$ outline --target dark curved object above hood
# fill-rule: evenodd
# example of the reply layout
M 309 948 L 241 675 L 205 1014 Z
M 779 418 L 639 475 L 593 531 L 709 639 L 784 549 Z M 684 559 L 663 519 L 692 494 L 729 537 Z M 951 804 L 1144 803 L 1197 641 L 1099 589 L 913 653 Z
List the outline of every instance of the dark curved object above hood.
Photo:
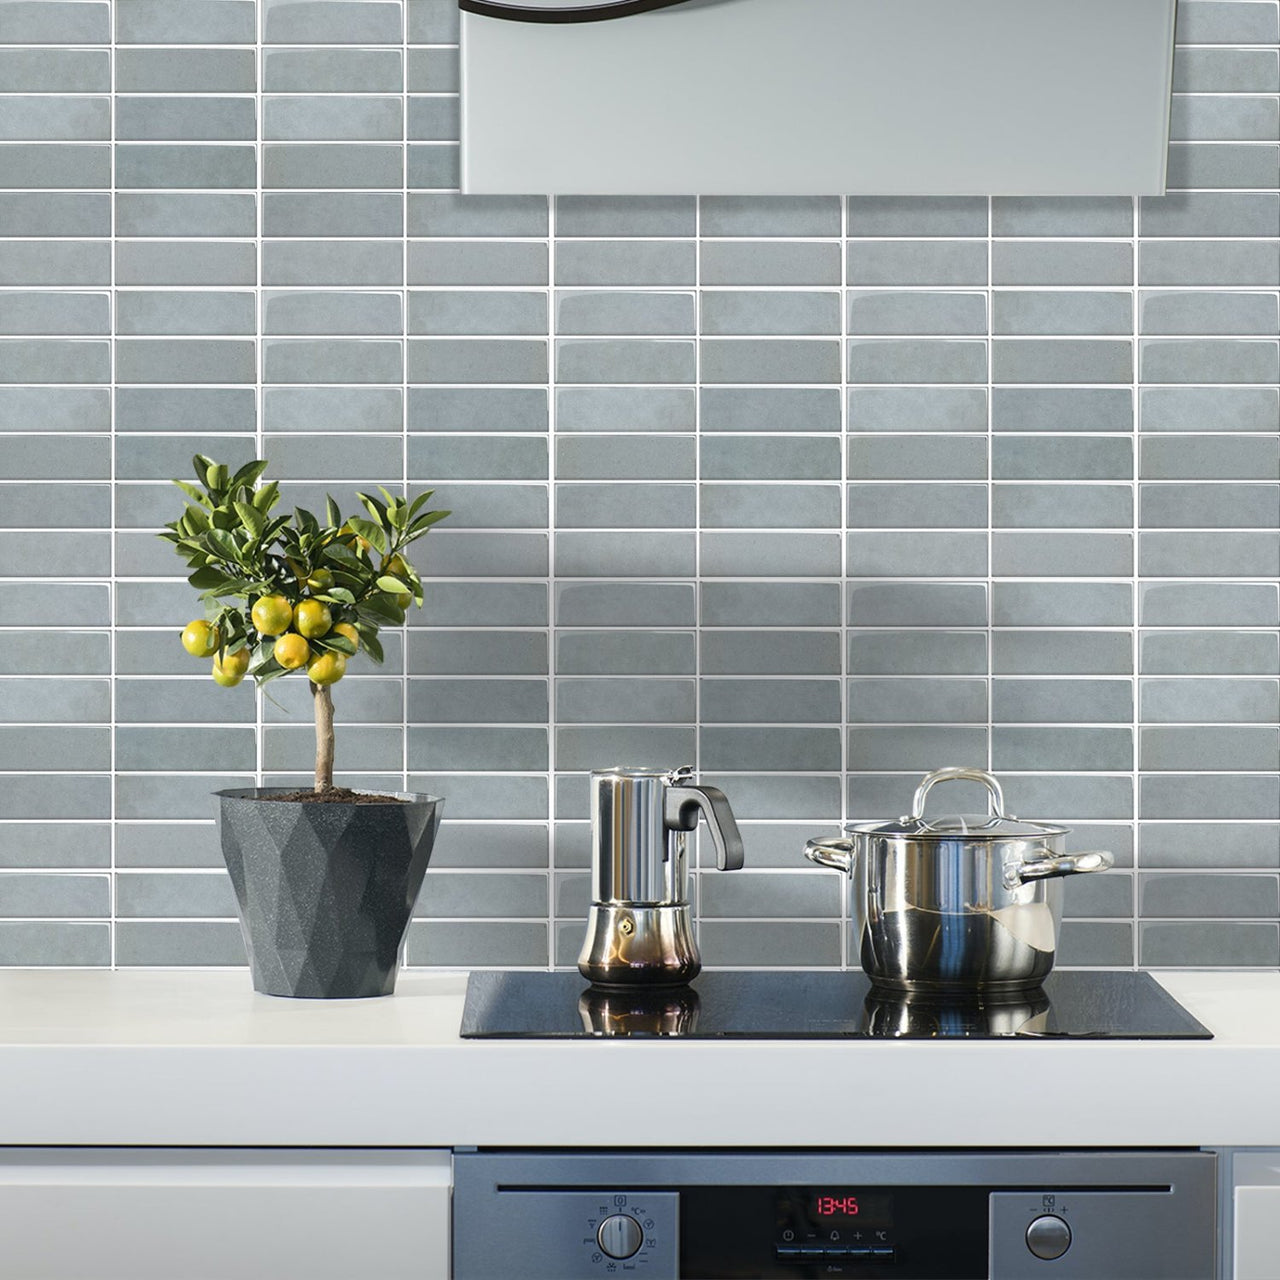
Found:
M 509 3 L 504 0 L 459 0 L 459 9 L 485 16 L 514 21 L 534 23 L 586 23 L 630 16 L 687 2 L 687 0 L 604 0 L 600 3 L 553 8 L 517 3 Z

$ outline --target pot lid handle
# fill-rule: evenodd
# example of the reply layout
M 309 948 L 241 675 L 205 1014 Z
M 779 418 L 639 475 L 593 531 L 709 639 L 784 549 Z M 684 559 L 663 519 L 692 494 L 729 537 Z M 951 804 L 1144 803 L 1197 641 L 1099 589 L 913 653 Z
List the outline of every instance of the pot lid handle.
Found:
M 939 782 L 958 780 L 967 780 L 979 782 L 985 786 L 989 794 L 989 812 L 997 818 L 1015 820 L 1014 816 L 1005 812 L 1003 792 L 998 780 L 991 774 L 983 770 L 969 767 L 948 767 L 931 772 L 924 777 L 915 792 L 910 813 L 907 820 L 922 822 L 927 795 L 931 788 Z

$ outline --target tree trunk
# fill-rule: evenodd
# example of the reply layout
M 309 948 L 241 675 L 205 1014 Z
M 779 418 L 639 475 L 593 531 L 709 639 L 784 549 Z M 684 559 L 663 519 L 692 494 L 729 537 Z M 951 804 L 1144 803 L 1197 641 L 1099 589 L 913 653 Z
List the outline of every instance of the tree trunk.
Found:
M 322 686 L 310 682 L 314 706 L 316 737 L 315 792 L 323 792 L 333 787 L 334 747 L 333 707 L 329 685 Z

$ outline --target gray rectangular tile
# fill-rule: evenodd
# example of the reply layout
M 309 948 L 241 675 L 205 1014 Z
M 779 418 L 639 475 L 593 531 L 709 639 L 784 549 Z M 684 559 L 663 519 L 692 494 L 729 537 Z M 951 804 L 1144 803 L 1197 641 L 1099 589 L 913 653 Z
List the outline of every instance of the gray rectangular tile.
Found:
M 705 436 L 699 442 L 700 475 L 706 480 L 729 479 L 788 479 L 839 480 L 841 472 L 840 442 L 832 438 L 813 438 L 778 436 Z M 671 461 L 684 459 L 675 441 L 654 441 L 660 445 L 665 444 L 665 452 Z
M 1217 630 L 1143 632 L 1140 637 L 1140 669 L 1144 675 L 1175 675 L 1198 674 L 1227 675 L 1280 675 L 1280 638 L 1273 631 Z M 1201 614 L 1201 620 L 1219 620 L 1212 614 Z M 1231 588 L 1238 593 L 1249 588 Z M 1202 593 L 1212 588 L 1201 587 Z
M 1140 361 L 1141 377 L 1144 382 L 1180 382 L 1272 383 L 1280 381 L 1280 343 L 1262 341 L 1198 339 L 1165 339 L 1145 338 L 1140 341 Z
M 694 726 L 676 726 L 616 725 L 612 726 L 583 726 L 561 727 L 556 730 L 556 756 L 558 768 L 581 771 L 598 767 L 601 760 L 607 759 L 636 764 L 653 761 L 691 761 L 694 757 Z
M 105 140 L 110 137 L 110 101 L 105 97 L 22 95 L 5 95 L 0 102 L 0 141 L 46 141 L 59 142 Z
M 995 241 L 992 247 L 992 282 L 997 285 L 1129 285 L 1133 278 L 1133 250 L 1129 243 L 1076 241 Z
M 128 189 L 177 188 L 252 188 L 256 181 L 256 160 L 253 147 L 240 145 L 200 145 L 119 143 L 114 147 L 115 183 L 118 188 Z
M 1175 143 L 1170 143 L 1167 173 L 1167 183 L 1170 189 L 1266 189 L 1273 183 L 1277 165 L 1280 161 L 1280 147 L 1254 143 Z
M 106 285 L 110 283 L 110 247 L 107 243 L 87 241 L 15 241 L 0 241 L 0 285 L 17 286 L 81 286 Z
M 1037 630 L 1023 631 L 997 631 L 993 633 L 993 672 L 1002 675 L 1053 674 L 1129 675 L 1133 673 L 1133 640 L 1129 631 Z
M 650 196 L 574 196 L 559 196 L 555 203 L 557 236 L 566 237 L 670 237 L 693 236 L 696 224 L 696 201 L 690 197 Z
M 1275 966 L 1280 958 L 1280 925 L 1264 922 L 1197 922 L 1180 923 L 1144 922 L 1140 925 L 1139 963 L 1145 967 Z
M 1141 779 L 1139 816 L 1145 819 L 1223 819 L 1231 821 L 1259 819 L 1274 822 L 1280 818 L 1280 798 L 1274 777 L 1232 774 L 1150 774 Z
M 984 340 L 858 339 L 848 342 L 848 377 L 851 382 L 876 383 L 969 383 L 985 381 L 987 376 L 987 345 Z
M 702 723 L 735 723 L 740 724 L 785 723 L 821 724 L 839 722 L 841 715 L 840 685 L 834 680 L 791 679 L 781 680 L 755 679 L 707 679 L 701 683 L 699 708 Z
M 840 673 L 840 639 L 837 631 L 742 630 L 738 631 L 704 631 L 701 637 L 702 672 L 707 675 L 790 674 L 834 675 Z
M 253 44 L 255 39 L 255 5 L 247 0 L 128 0 L 116 14 L 115 40 L 121 44 Z
M 817 242 L 751 241 L 709 241 L 702 244 L 700 256 L 700 282 L 704 285 L 836 285 L 840 283 L 840 248 L 838 244 Z
M 432 383 L 545 383 L 547 379 L 547 347 L 545 341 L 523 340 L 492 340 L 417 339 L 408 342 L 407 369 L 409 381 Z
M 313 93 L 336 92 L 396 93 L 403 89 L 402 55 L 399 49 L 338 48 L 264 49 L 262 53 L 264 91 L 270 93 L 306 92 Z
M 993 528 L 1129 528 L 1133 521 L 1133 494 L 1128 484 L 1088 485 L 1079 483 L 1059 484 L 1030 484 L 996 484 L 991 491 L 991 524 Z
M 707 196 L 700 200 L 700 234 L 704 237 L 778 236 L 803 237 L 839 236 L 841 232 L 841 213 L 839 200 L 833 197 L 789 196 Z
M 694 294 L 688 293 L 645 291 L 569 291 L 558 293 L 555 309 L 557 335 L 692 335 L 696 327 Z
M 880 482 L 862 485 L 852 484 L 848 487 L 846 523 L 849 528 L 900 527 L 909 512 L 910 523 L 918 527 L 987 528 L 989 499 L 987 486 L 979 484 L 934 483 L 916 481 L 891 484 Z
M 76 967 L 108 967 L 111 963 L 111 933 L 109 924 L 84 921 L 5 921 L 0 926 L 0 962 L 6 965 Z
M 1146 771 L 1269 771 L 1273 773 L 1280 771 L 1280 728 L 1262 725 L 1219 727 L 1166 725 L 1162 726 L 1144 726 L 1141 732 L 1140 767 Z
M 994 431 L 1062 433 L 1071 432 L 1130 432 L 1133 428 L 1133 393 L 1127 388 L 1001 388 L 994 389 L 992 407 L 992 427 Z
M 840 916 L 840 884 L 834 877 L 820 877 L 801 873 L 795 874 L 768 873 L 752 870 L 737 876 L 708 875 L 700 882 L 700 904 L 703 918 L 803 917 Z
M 992 571 L 995 576 L 1127 577 L 1132 573 L 1134 557 L 1133 537 L 1130 533 L 1110 532 L 1000 532 L 993 533 L 991 547 Z
M 988 230 L 987 199 L 980 197 L 895 197 L 857 196 L 848 199 L 848 234 L 852 237 L 879 236 L 965 237 L 986 237 Z
M 486 966 L 535 966 L 542 969 L 548 964 L 547 928 L 544 922 L 509 922 L 491 923 L 472 921 L 433 920 L 428 923 L 412 923 L 408 931 L 406 945 L 406 964 L 468 969 Z
M 399 188 L 403 180 L 402 147 L 382 144 L 266 143 L 262 149 L 262 185 L 273 188 L 313 188 L 317 187 L 357 189 Z M 191 185 L 186 183 L 176 182 L 167 185 Z M 223 183 L 209 183 L 203 185 L 231 185 Z M 154 182 L 140 185 L 161 185 Z
M 1160 481 L 1177 480 L 1202 481 L 1219 480 L 1280 479 L 1280 441 L 1267 436 L 1155 435 L 1142 440 L 1140 474 L 1143 479 Z
M 1131 334 L 1133 330 L 1132 299 L 1128 292 L 1095 290 L 1086 292 L 1025 290 L 998 290 L 993 297 L 994 332 L 1003 335 Z
M 836 292 L 778 290 L 739 290 L 706 290 L 701 293 L 701 332 L 710 335 L 833 335 L 840 333 L 840 297 Z
M 1257 577 L 1272 578 L 1280 575 L 1280 534 L 1265 532 L 1153 532 L 1139 534 L 1138 557 L 1139 574 L 1148 577 L 1204 577 L 1215 578 Z
M 614 242 L 604 241 L 569 241 L 557 247 L 555 281 L 559 285 L 602 285 L 625 286 L 661 285 L 693 285 L 695 277 L 694 247 L 691 242 L 651 241 Z
M 747 582 L 720 581 L 703 583 L 700 595 L 702 625 L 706 627 L 763 625 L 767 620 L 790 626 L 838 626 L 840 622 L 840 589 L 838 583 L 775 582 L 753 581 Z
M 404 135 L 403 102 L 399 97 L 367 95 L 300 96 L 273 96 L 264 100 L 262 134 L 266 141 L 399 141 Z
M 847 572 L 850 577 L 949 577 L 969 578 L 986 574 L 988 559 L 987 535 L 979 533 L 918 531 L 889 533 L 874 531 L 848 533 L 846 540 Z
M 926 771 L 934 767 L 934 762 L 944 759 L 984 759 L 986 754 L 987 732 L 986 726 L 894 726 L 862 727 L 849 729 L 847 763 L 848 769 L 916 769 Z
M 880 242 L 851 240 L 846 251 L 846 283 L 850 285 L 986 285 L 988 275 L 987 247 L 985 243 L 948 242 L 943 241 L 914 243 L 891 241 Z
M 1280 55 L 1267 49 L 1184 48 L 1174 50 L 1173 92 L 1223 93 L 1280 91 Z
M 982 584 L 892 582 L 894 583 L 850 584 L 847 591 L 849 624 L 857 626 L 985 626 L 987 618 L 986 587 Z
M 1145 722 L 1166 723 L 1268 723 L 1280 719 L 1280 682 L 1274 679 L 1220 678 L 1163 678 L 1145 677 L 1140 680 L 1141 692 L 1141 717 Z
M 693 680 L 656 679 L 647 676 L 642 678 L 619 678 L 559 679 L 556 689 L 556 721 L 563 724 L 650 724 L 693 723 L 695 719 L 695 689 Z
M 1140 485 L 1140 506 L 1143 528 L 1196 528 L 1205 527 L 1274 528 L 1280 521 L 1280 484 L 1236 484 L 1230 485 L 1161 483 Z
M 950 631 L 938 629 L 909 631 L 850 631 L 847 636 L 848 650 L 847 670 L 853 675 L 985 675 L 987 671 L 987 639 L 984 633 L 976 631 Z
M 1280 215 L 1280 194 L 1269 193 L 1175 192 L 1162 196 L 1141 199 L 1140 233 L 1144 237 L 1214 236 L 1275 237 L 1276 218 Z M 1144 254 L 1154 246 L 1143 245 Z
M 699 399 L 701 410 L 699 425 L 703 432 L 770 432 L 788 431 L 821 433 L 840 431 L 840 394 L 838 390 L 823 388 L 712 388 L 702 388 Z
M 658 631 L 634 630 L 591 631 L 562 631 L 555 639 L 555 670 L 558 675 L 693 675 L 696 665 L 696 637 L 692 631 Z
M 993 381 L 1004 383 L 1123 383 L 1133 381 L 1132 342 L 1125 340 L 1044 339 L 997 339 L 992 344 Z
M 848 701 L 847 718 L 854 723 L 952 723 L 985 724 L 987 713 L 987 685 L 984 679 L 910 677 L 904 679 L 886 678 L 855 678 L 848 681 Z
M 1274 243 L 1239 241 L 1158 241 L 1142 242 L 1138 280 L 1141 285 L 1239 286 L 1274 287 L 1280 274 Z
M 717 484 L 707 482 L 700 487 L 700 520 L 703 528 L 839 528 L 841 516 L 840 491 L 835 485 Z
M 1280 331 L 1280 305 L 1275 296 L 1263 293 L 1214 292 L 1143 291 L 1140 302 L 1141 328 L 1143 333 L 1166 334 L 1191 334 L 1270 335 Z
M 1128 728 L 1084 728 L 1064 726 L 1049 728 L 1001 726 L 992 730 L 992 767 L 997 770 L 1012 771 L 1096 772 L 1129 772 L 1133 767 L 1134 760 L 1132 730 Z
M 556 341 L 557 380 L 566 383 L 693 383 L 696 377 L 697 353 L 693 341 L 617 338 L 569 339 L 561 338 Z
M 1147 867 L 1198 868 L 1241 867 L 1280 867 L 1280 829 L 1273 824 L 1257 823 L 1176 823 L 1139 823 L 1142 864 Z
M 993 681 L 992 692 L 993 720 L 999 723 L 1123 723 L 1133 719 L 1133 681 L 1124 679 L 1030 679 L 998 678 Z
M 398 44 L 402 41 L 401 5 L 387 0 L 327 0 L 320 2 L 313 0 L 266 0 L 263 27 L 264 43 L 276 44 L 337 45 L 364 44 Z
M 1133 442 L 1127 437 L 1061 436 L 1037 435 L 1023 436 L 996 436 L 992 443 L 992 474 L 995 479 L 1058 480 L 1127 480 L 1133 476 Z
M 557 430 L 567 432 L 693 432 L 696 419 L 696 396 L 692 389 L 669 387 L 627 387 L 623 388 L 582 387 L 557 390 Z
M 263 197 L 263 234 L 271 238 L 308 237 L 399 237 L 403 231 L 402 199 L 398 194 L 387 192 L 293 192 L 267 192 Z
M 848 473 L 851 479 L 868 480 L 900 479 L 905 480 L 985 480 L 987 472 L 987 445 L 985 440 L 975 437 L 956 437 L 901 434 L 885 436 L 851 436 L 848 446 Z
M 849 334 L 985 335 L 987 331 L 986 295 L 974 292 L 943 293 L 915 290 L 910 292 L 890 291 L 851 291 L 848 296 L 848 330 Z
M 987 428 L 987 392 L 980 388 L 948 387 L 851 388 L 848 398 L 848 425 L 850 431 L 873 433 L 927 430 L 937 432 L 985 432 Z
M 708 383 L 830 383 L 839 380 L 839 347 L 836 342 L 816 339 L 787 339 L 740 340 L 706 339 L 701 344 L 701 381 Z
M 696 495 L 693 485 L 644 484 L 639 485 L 575 483 L 557 485 L 557 524 L 568 528 L 694 528 Z
M 694 577 L 695 551 L 695 535 L 691 532 L 646 531 L 642 533 L 565 532 L 556 538 L 555 570 L 557 574 L 572 577 L 638 578 L 657 577 Z
M 998 197 L 992 200 L 992 235 L 999 237 L 1129 237 L 1133 231 L 1133 201 L 1125 197 Z

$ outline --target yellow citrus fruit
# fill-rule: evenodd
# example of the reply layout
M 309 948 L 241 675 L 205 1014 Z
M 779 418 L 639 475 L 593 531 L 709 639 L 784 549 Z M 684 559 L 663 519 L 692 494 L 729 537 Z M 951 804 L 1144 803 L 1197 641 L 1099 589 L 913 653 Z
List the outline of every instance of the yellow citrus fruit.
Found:
M 388 573 L 398 577 L 404 578 L 408 576 L 409 570 L 407 563 L 401 555 L 397 554 L 392 556 L 385 566 L 385 571 Z
M 359 649 L 360 641 L 359 633 L 356 627 L 352 624 L 348 622 L 339 622 L 332 627 L 334 632 L 347 638 Z
M 247 647 L 232 653 L 214 657 L 212 668 L 212 676 L 215 682 L 224 687 L 234 687 L 243 681 L 250 662 L 250 653 Z
M 320 568 L 313 571 L 306 581 L 308 587 L 313 591 L 322 592 L 326 591 L 332 586 L 333 576 L 331 570 Z
M 332 628 L 332 616 L 330 610 L 323 602 L 311 598 L 300 602 L 293 611 L 293 626 L 300 635 L 309 638 L 321 637 Z
M 273 648 L 274 656 L 279 665 L 289 670 L 297 669 L 306 664 L 311 654 L 310 648 L 303 636 L 290 632 L 279 636 Z
M 344 677 L 346 666 L 346 656 L 336 652 L 324 652 L 313 657 L 306 667 L 309 679 L 317 685 L 332 685 Z
M 292 621 L 293 611 L 288 599 L 282 595 L 261 596 L 254 604 L 251 611 L 251 618 L 254 626 L 262 635 L 273 636 L 280 635 L 287 631 Z
M 217 652 L 221 644 L 220 635 L 216 627 L 201 618 L 190 622 L 182 632 L 182 644 L 188 653 L 197 657 L 207 657 Z

